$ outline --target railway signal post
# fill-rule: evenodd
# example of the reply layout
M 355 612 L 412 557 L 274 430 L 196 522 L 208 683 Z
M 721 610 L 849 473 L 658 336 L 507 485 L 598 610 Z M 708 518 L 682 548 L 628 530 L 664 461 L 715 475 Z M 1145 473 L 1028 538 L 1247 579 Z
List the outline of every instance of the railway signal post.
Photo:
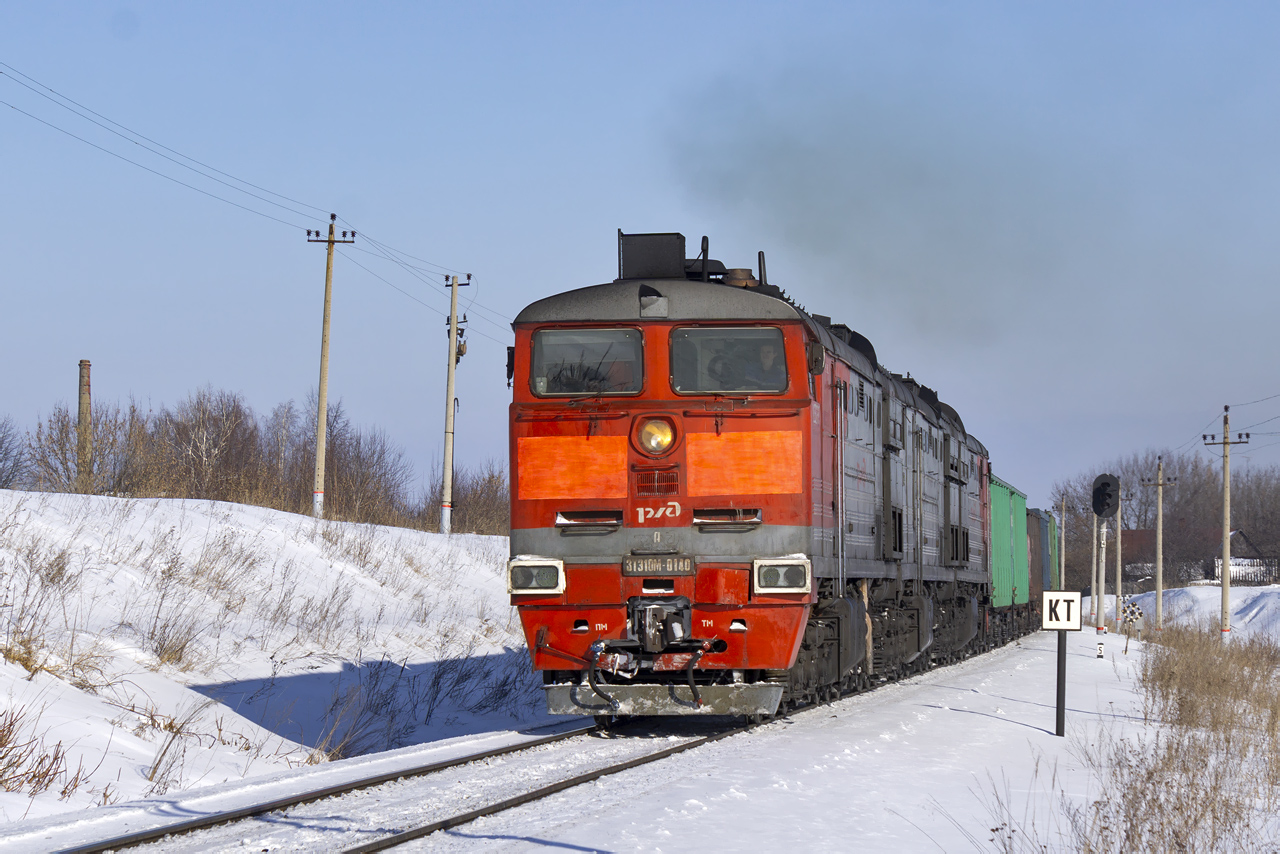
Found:
M 331 214 L 327 238 L 323 238 L 318 230 L 307 230 L 307 242 L 327 243 L 327 256 L 322 328 L 320 372 L 317 407 L 317 426 L 316 461 L 313 491 L 313 516 L 318 519 L 323 518 L 325 455 L 325 447 L 327 424 L 327 378 L 334 244 L 339 243 L 354 243 L 355 231 L 350 232 L 350 239 L 347 231 L 343 231 L 341 240 L 335 237 L 336 214 Z
M 1055 591 L 1045 591 L 1043 595 L 1042 620 L 1042 629 L 1058 632 L 1057 661 L 1056 736 L 1063 737 L 1065 732 L 1066 674 L 1066 652 L 1067 648 L 1066 635 L 1068 631 L 1082 631 L 1081 606 L 1081 594 L 1077 592 Z
M 1096 621 L 1098 602 L 1097 554 L 1098 550 L 1098 521 L 1097 516 L 1091 513 L 1092 525 L 1091 556 L 1091 582 L 1090 586 L 1091 598 L 1090 622 Z
M 1222 441 L 1217 441 L 1214 434 L 1203 435 L 1202 439 L 1205 445 L 1221 445 L 1223 455 L 1223 532 L 1222 539 L 1223 547 L 1221 588 L 1222 592 L 1221 611 L 1221 636 L 1224 643 L 1230 640 L 1230 465 L 1229 457 L 1231 444 L 1248 444 L 1250 433 L 1238 433 L 1236 441 L 1230 438 L 1229 425 L 1229 406 L 1224 406 Z
M 1092 491 L 1092 508 L 1096 519 L 1105 519 L 1119 512 L 1120 482 L 1116 476 L 1109 474 L 1102 474 L 1095 479 Z M 1093 598 L 1100 598 L 1095 614 L 1095 626 L 1098 635 L 1105 635 L 1105 620 L 1106 524 L 1104 520 L 1102 527 L 1101 557 L 1097 568 L 1098 588 Z M 1120 564 L 1118 558 L 1116 591 L 1117 603 L 1117 615 L 1119 614 L 1120 574 Z M 1098 658 L 1103 658 L 1103 643 L 1098 642 Z M 1117 535 L 1117 545 L 1119 545 L 1119 535 Z

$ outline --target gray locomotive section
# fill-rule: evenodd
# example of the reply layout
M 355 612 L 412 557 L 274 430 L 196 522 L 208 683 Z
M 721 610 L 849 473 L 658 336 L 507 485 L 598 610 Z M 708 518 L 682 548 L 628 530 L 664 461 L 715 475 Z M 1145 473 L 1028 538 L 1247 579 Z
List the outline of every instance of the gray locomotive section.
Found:
M 817 577 L 876 578 L 987 582 L 977 457 L 989 458 L 984 445 L 966 432 L 958 413 L 915 379 L 890 373 L 879 364 L 871 341 L 846 326 L 807 313 L 781 298 L 776 287 L 749 288 L 679 279 L 628 279 L 569 291 L 529 304 L 513 323 L 638 323 L 652 320 L 766 322 L 801 320 L 829 356 L 843 364 L 852 378 L 847 410 L 843 420 L 843 501 L 815 480 L 813 514 L 824 515 L 833 505 L 844 508 L 837 526 L 765 526 L 743 533 L 704 532 L 689 528 L 623 529 L 589 538 L 569 536 L 554 528 L 511 531 L 512 554 L 560 556 L 568 563 L 615 562 L 645 547 L 630 541 L 638 536 L 651 544 L 654 531 L 661 531 L 663 545 L 711 562 L 807 553 Z M 949 552 L 951 527 L 968 531 L 968 560 L 955 560 Z M 901 515 L 902 541 L 893 536 L 895 509 Z

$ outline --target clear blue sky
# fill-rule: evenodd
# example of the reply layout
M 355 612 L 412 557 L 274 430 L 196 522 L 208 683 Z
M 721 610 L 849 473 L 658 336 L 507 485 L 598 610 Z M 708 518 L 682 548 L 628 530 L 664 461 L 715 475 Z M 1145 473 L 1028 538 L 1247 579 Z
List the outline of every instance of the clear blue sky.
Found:
M 279 209 L 175 166 L 57 106 L 0 72 L 0 100 L 122 156 L 288 223 L 284 225 L 178 186 L 0 104 L 1 413 L 29 428 L 58 401 L 74 404 L 77 360 L 92 359 L 96 399 L 172 405 L 202 385 L 241 392 L 261 413 L 316 386 L 324 256 L 303 234 L 335 212 L 359 232 L 426 261 L 425 281 L 358 245 L 336 261 L 330 388 L 357 424 L 383 426 L 423 473 L 441 453 L 447 293 L 437 284 L 441 268 L 473 273 L 470 349 L 459 368 L 459 460 L 506 458 L 506 321 L 532 299 L 615 276 L 617 228 L 710 235 L 713 257 L 744 267 L 765 249 L 771 277 L 814 312 L 831 315 L 869 336 L 886 367 L 933 385 L 991 450 L 996 472 L 1045 503 L 1052 483 L 1106 459 L 1150 446 L 1176 447 L 1220 427 L 1220 407 L 1280 394 L 1276 361 L 1280 266 L 1280 53 L 1273 49 L 1280 15 L 1271 5 L 886 3 L 380 3 L 12 3 L 0 8 L 0 61 L 114 121 L 227 173 L 316 208 Z M 1236 410 L 1232 428 L 1243 430 L 1280 412 L 1280 398 Z M 1254 436 L 1252 464 L 1280 462 L 1278 437 Z

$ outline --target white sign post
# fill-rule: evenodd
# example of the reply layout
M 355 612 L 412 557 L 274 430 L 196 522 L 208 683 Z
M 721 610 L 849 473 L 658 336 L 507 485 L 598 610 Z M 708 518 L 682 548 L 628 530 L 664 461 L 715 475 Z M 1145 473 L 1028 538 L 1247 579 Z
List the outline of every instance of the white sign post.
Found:
M 1058 631 L 1057 691 L 1056 734 L 1060 737 L 1065 735 L 1066 671 L 1066 633 L 1070 631 L 1081 631 L 1082 626 L 1081 611 L 1081 596 L 1080 592 L 1054 591 L 1045 591 L 1043 595 L 1042 612 L 1042 630 Z

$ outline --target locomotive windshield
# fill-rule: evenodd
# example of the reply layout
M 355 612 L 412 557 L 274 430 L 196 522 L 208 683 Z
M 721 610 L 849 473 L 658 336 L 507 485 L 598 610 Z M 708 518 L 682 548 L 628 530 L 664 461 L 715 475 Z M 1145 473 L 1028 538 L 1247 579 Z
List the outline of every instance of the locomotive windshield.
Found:
M 537 396 L 617 394 L 632 394 L 640 392 L 642 379 L 642 333 L 635 329 L 554 329 L 538 331 L 534 336 L 531 381 L 532 390 Z
M 782 331 L 771 327 L 751 328 L 692 328 L 674 329 L 671 334 L 671 377 L 674 391 L 685 394 L 732 392 L 782 392 L 788 387 Z

